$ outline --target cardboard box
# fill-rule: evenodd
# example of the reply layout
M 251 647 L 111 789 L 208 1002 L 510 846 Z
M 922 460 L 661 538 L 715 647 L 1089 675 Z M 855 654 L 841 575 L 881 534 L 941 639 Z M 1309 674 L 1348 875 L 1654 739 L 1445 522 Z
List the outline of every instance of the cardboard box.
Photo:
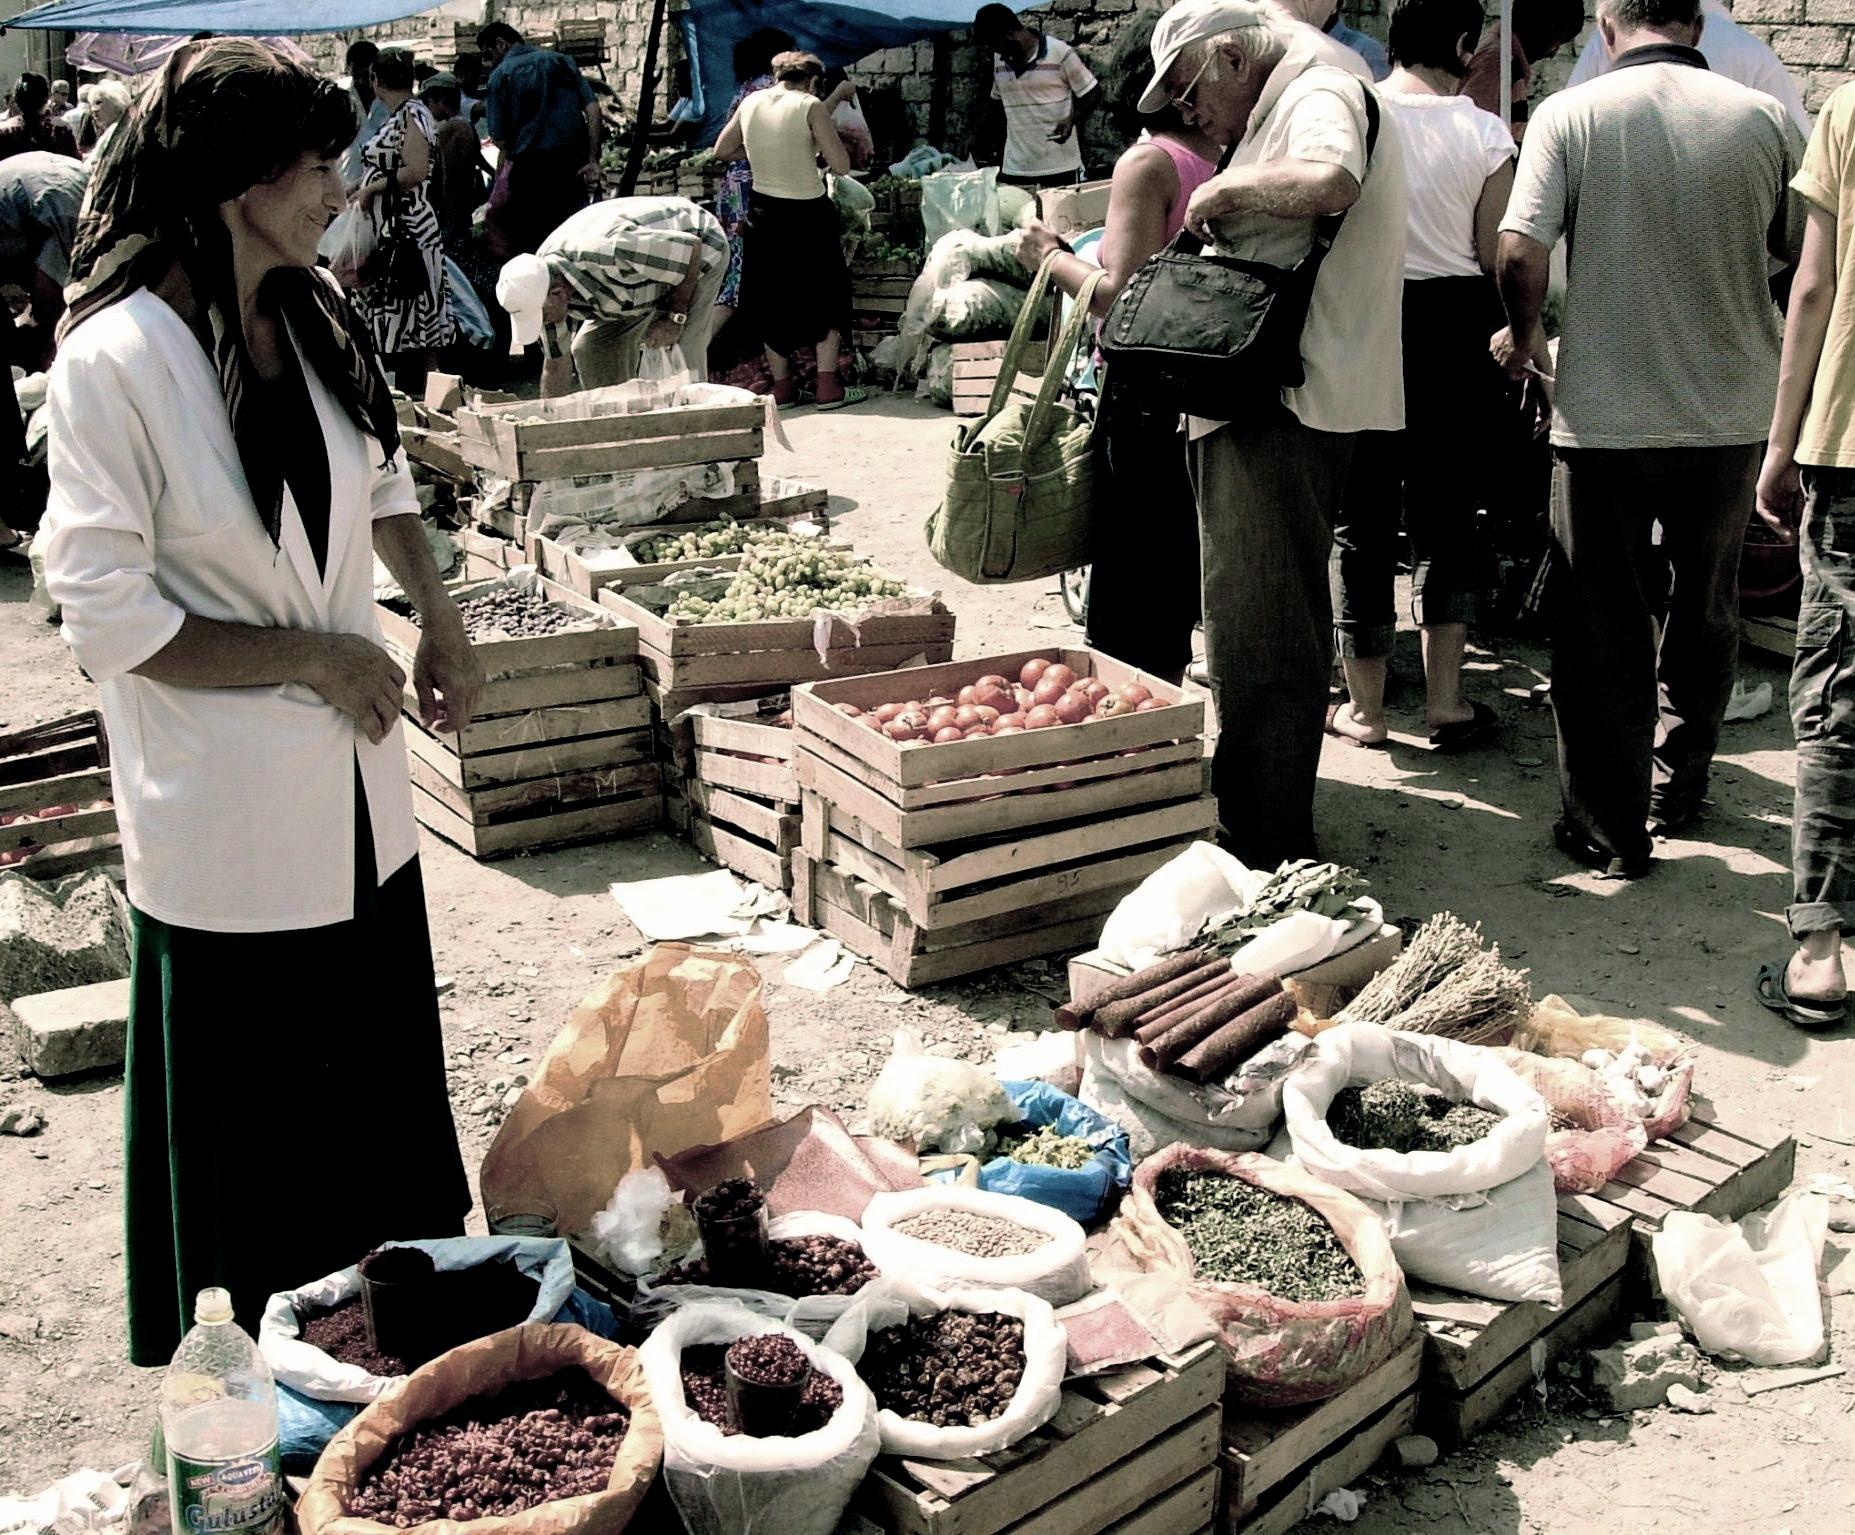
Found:
M 1043 222 L 1066 239 L 1104 226 L 1108 209 L 1111 182 L 1103 180 L 1073 186 L 1045 189 L 1038 194 L 1040 213 Z

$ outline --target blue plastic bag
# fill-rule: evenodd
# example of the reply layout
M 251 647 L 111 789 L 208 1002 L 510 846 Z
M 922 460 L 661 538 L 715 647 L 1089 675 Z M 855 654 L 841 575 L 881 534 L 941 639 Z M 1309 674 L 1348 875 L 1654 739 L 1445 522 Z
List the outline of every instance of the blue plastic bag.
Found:
M 1006 1157 L 995 1157 L 980 1168 L 979 1187 L 988 1192 L 1022 1196 L 1060 1211 L 1080 1223 L 1089 1224 L 1114 1207 L 1131 1181 L 1132 1165 L 1125 1131 L 1100 1113 L 1043 1081 L 1005 1081 L 1002 1085 L 1018 1111 L 1020 1122 L 1036 1127 L 1052 1125 L 1060 1134 L 1081 1138 L 1096 1148 L 1095 1157 L 1084 1168 L 1068 1170 L 1021 1163 Z

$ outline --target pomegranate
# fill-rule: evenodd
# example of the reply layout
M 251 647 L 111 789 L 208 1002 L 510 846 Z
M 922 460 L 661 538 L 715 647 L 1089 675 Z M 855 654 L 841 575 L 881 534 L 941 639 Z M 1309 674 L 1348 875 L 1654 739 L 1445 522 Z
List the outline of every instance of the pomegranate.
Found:
M 1063 723 L 1054 707 L 1047 704 L 1037 704 L 1025 716 L 1025 727 L 1032 730 L 1054 727 Z
M 976 739 L 988 736 L 992 733 L 985 724 L 976 724 L 964 732 L 964 739 Z
M 1004 730 L 1021 730 L 1025 724 L 1025 718 L 1022 711 L 1014 710 L 999 716 L 993 723 L 993 733 L 997 734 Z
M 1110 689 L 1096 677 L 1083 678 L 1074 685 L 1074 689 L 1083 692 L 1088 698 L 1092 707 L 1098 705 L 1102 699 L 1109 695 Z
M 973 706 L 979 721 L 989 727 L 997 723 L 1003 712 L 997 707 L 981 703 Z
M 847 717 L 858 718 L 862 716 L 863 712 L 857 705 L 841 702 L 835 705 L 836 710 Z
M 885 722 L 878 719 L 874 713 L 860 715 L 860 723 L 879 733 L 885 732 Z
M 931 709 L 927 715 L 925 724 L 927 733 L 931 735 L 943 729 L 957 725 L 958 710 L 952 705 L 941 705 Z
M 973 702 L 977 707 L 989 708 L 1001 713 L 1009 712 L 1017 707 L 1016 691 L 1004 683 L 983 682 L 977 685 Z
M 916 735 L 924 734 L 928 728 L 928 714 L 920 705 L 909 705 L 890 722 L 905 725 Z
M 955 700 L 945 696 L 937 694 L 926 701 L 926 707 L 930 709 L 948 706 L 954 706 Z
M 1164 701 L 1153 697 L 1148 697 L 1135 705 L 1135 712 L 1149 712 L 1161 709 L 1167 706 Z
M 1020 709 L 1027 709 L 1033 706 L 1035 700 L 1032 695 L 1032 689 L 1025 686 L 1020 686 L 1014 689 L 1014 696 Z
M 933 732 L 932 741 L 937 744 L 943 744 L 964 739 L 966 733 L 956 725 L 950 724 Z
M 880 724 L 885 725 L 903 711 L 904 705 L 897 703 L 886 703 L 878 706 L 872 713 L 872 717 Z
M 1132 711 L 1117 694 L 1111 693 L 1100 700 L 1095 709 L 1095 718 L 1109 718 Z
M 1019 683 L 1026 688 L 1034 688 L 1051 664 L 1046 658 L 1035 657 L 1023 664 L 1019 676 Z
M 988 674 L 977 679 L 975 686 L 980 689 L 990 687 L 1001 690 L 1009 690 L 1012 685 L 1008 678 L 998 674 Z
M 970 705 L 976 702 L 977 688 L 975 684 L 968 684 L 958 690 L 957 699 L 958 705 Z
M 1140 683 L 1128 683 L 1119 690 L 1119 694 L 1125 704 L 1131 709 L 1137 709 L 1139 705 L 1153 697 L 1150 690 Z
M 884 732 L 891 740 L 902 743 L 919 739 L 919 729 L 904 718 L 895 718 L 883 725 Z
M 963 731 L 969 730 L 981 722 L 982 717 L 977 707 L 971 704 L 964 704 L 956 710 L 954 723 Z
M 1001 723 L 992 730 L 991 734 L 995 737 L 1023 733 L 1023 728 L 1018 725 L 1006 725 Z
M 1045 679 L 1055 679 L 1061 688 L 1066 690 L 1078 680 L 1073 668 L 1061 663 L 1056 663 L 1047 667 L 1043 675 Z
M 1032 690 L 1033 705 L 1054 705 L 1066 692 L 1068 685 L 1046 673 L 1035 685 Z
M 1090 715 L 1089 701 L 1085 695 L 1072 690 L 1064 692 L 1054 703 L 1053 708 L 1061 722 L 1067 725 L 1080 723 Z

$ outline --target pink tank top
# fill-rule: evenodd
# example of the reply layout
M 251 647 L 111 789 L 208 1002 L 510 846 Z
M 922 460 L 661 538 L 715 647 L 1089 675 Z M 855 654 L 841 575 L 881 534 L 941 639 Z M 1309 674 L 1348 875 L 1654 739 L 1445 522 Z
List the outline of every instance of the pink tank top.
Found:
M 1148 135 L 1146 141 L 1162 149 L 1173 162 L 1179 182 L 1179 192 L 1167 212 L 1166 238 L 1169 243 L 1182 229 L 1189 200 L 1194 191 L 1215 173 L 1215 163 L 1200 156 L 1192 150 L 1169 137 Z

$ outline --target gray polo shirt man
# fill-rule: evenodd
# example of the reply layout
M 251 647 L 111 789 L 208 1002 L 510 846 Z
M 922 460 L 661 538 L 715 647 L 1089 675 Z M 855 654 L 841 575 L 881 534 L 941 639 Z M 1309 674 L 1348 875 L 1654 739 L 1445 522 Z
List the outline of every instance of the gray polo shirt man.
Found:
M 1731 684 L 1738 634 L 1736 569 L 1776 386 L 1782 328 L 1767 285 L 1773 257 L 1792 264 L 1801 242 L 1801 212 L 1787 192 L 1803 147 L 1782 106 L 1769 96 L 1711 73 L 1697 48 L 1659 41 L 1620 52 L 1610 73 L 1550 98 L 1531 118 L 1503 228 L 1501 286 L 1518 336 L 1534 317 L 1514 273 L 1566 237 L 1570 256 L 1551 436 L 1559 458 L 1552 513 L 1558 579 L 1553 680 L 1565 815 L 1554 833 L 1563 850 L 1617 878 L 1648 872 L 1653 827 L 1672 832 L 1697 817 Z M 1675 591 L 1665 604 L 1650 538 L 1658 522 Z

